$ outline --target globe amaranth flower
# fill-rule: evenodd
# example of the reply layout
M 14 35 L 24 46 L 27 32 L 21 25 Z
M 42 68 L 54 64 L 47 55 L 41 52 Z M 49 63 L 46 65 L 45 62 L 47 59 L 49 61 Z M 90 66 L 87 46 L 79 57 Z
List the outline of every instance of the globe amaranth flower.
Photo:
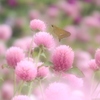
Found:
M 50 86 L 46 88 L 45 92 L 45 96 L 46 100 L 67 100 L 68 96 L 68 93 L 69 89 L 66 84 L 62 83 L 58 83 L 54 82 L 56 83 L 52 83 L 49 85 Z
M 24 59 L 25 55 L 22 49 L 18 47 L 11 47 L 7 50 L 6 54 L 6 58 L 7 62 L 10 67 L 15 68 L 15 67 L 17 64 L 19 62 Z
M 99 68 L 100 66 L 100 49 L 97 49 L 95 55 L 95 59 L 96 63 L 98 66 Z
M 60 45 L 62 46 L 57 47 L 54 51 L 52 55 L 52 62 L 54 65 L 54 69 L 57 71 L 64 71 L 69 70 L 72 66 L 74 58 L 74 53 L 72 49 L 68 46 L 64 45 Z
M 38 69 L 37 77 L 42 77 L 42 78 L 46 77 L 49 73 L 49 68 L 44 66 L 40 67 Z
M 34 80 L 37 75 L 37 68 L 36 68 L 34 63 L 28 60 L 24 60 L 18 63 L 17 64 L 15 71 L 16 74 L 21 80 L 26 81 L 30 81 Z
M 94 71 L 99 70 L 99 68 L 96 63 L 95 60 L 96 59 L 93 59 L 89 61 L 89 65 L 90 69 L 92 69 Z
M 53 48 L 55 44 L 53 36 L 46 32 L 40 32 L 36 33 L 36 35 L 34 36 L 34 40 L 35 44 L 39 46 L 43 45 L 44 47 L 48 49 Z
M 10 38 L 12 34 L 12 30 L 10 26 L 5 24 L 1 24 L 0 27 L 0 39 L 5 40 L 11 39 Z
M 38 19 L 35 19 L 30 22 L 30 27 L 32 30 L 36 30 L 45 31 L 46 30 L 46 26 L 44 22 Z
M 29 97 L 25 95 L 19 95 L 14 97 L 13 96 L 12 100 L 31 100 L 30 97 Z

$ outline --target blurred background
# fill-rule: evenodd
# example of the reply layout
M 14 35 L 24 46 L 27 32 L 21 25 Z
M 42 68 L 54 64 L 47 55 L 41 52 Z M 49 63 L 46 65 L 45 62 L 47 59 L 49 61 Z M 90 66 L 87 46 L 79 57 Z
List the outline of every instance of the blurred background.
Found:
M 8 85 L 5 84 L 10 81 L 9 77 L 13 77 L 10 73 L 12 70 L 11 71 L 7 69 L 8 68 L 2 69 L 3 62 L 5 65 L 5 53 L 8 47 L 9 47 L 15 44 L 21 45 L 21 44 L 25 43 L 26 39 L 23 37 L 28 37 L 32 36 L 34 32 L 30 30 L 30 21 L 34 19 L 39 19 L 45 22 L 45 23 L 47 27 L 47 31 L 51 34 L 53 34 L 52 28 L 51 26 L 52 24 L 64 29 L 70 32 L 71 36 L 67 38 L 61 40 L 60 44 L 65 44 L 71 46 L 71 47 L 75 52 L 75 57 L 78 59 L 75 59 L 74 66 L 80 67 L 84 69 L 88 67 L 87 63 L 90 59 L 94 58 L 95 50 L 100 47 L 100 0 L 0 0 L 0 63 L 0 71 L 1 75 L 0 80 L 4 77 L 5 81 L 0 81 L 0 86 L 2 83 L 3 90 L 5 90 L 9 91 L 12 89 L 8 87 L 11 86 L 12 88 L 12 84 Z M 11 93 L 7 96 L 11 95 L 10 98 L 12 95 Z M 2 99 L 5 100 L 9 100 L 7 99 Z M 56 38 L 54 35 L 53 36 Z
M 5 24 L 9 25 L 12 29 L 12 36 L 7 43 L 11 45 L 13 41 L 17 38 L 29 35 L 33 34 L 32 33 L 29 26 L 30 20 L 34 19 L 38 19 L 42 20 L 46 23 L 47 27 L 47 31 L 51 33 L 52 35 L 52 30 L 51 25 L 53 24 L 66 30 L 70 32 L 71 32 L 71 36 L 68 38 L 61 41 L 68 44 L 69 44 L 73 46 L 73 48 L 78 48 L 86 50 L 88 49 L 89 51 L 93 52 L 93 49 L 99 46 L 100 38 L 100 0 L 0 0 L 0 24 Z

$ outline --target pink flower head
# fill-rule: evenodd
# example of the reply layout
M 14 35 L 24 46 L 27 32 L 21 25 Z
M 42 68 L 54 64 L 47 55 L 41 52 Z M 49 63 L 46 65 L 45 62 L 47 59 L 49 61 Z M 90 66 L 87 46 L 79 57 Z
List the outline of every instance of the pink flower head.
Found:
M 81 88 L 83 86 L 83 82 L 82 78 L 79 78 L 72 74 L 67 74 L 65 75 L 64 76 L 64 77 L 67 81 L 69 84 L 70 85 L 72 86 L 70 87 L 77 88 Z
M 1 89 L 1 95 L 3 100 L 11 100 L 12 97 L 14 92 L 13 87 L 13 85 L 9 82 L 5 82 L 7 83 L 4 83 Z
M 46 32 L 40 32 L 36 33 L 36 35 L 34 36 L 34 40 L 35 44 L 39 46 L 42 45 L 46 48 L 48 49 L 53 48 L 55 43 L 54 40 L 53 36 Z
M 5 40 L 7 40 L 11 37 L 12 33 L 11 27 L 7 25 L 0 25 L 0 39 Z
M 22 49 L 18 47 L 12 47 L 8 49 L 6 53 L 6 59 L 9 66 L 15 68 L 15 67 L 17 64 L 19 62 L 24 59 L 25 55 Z
M 32 30 L 36 30 L 45 31 L 46 30 L 46 26 L 44 22 L 38 19 L 35 19 L 30 22 L 30 27 Z
M 64 71 L 69 70 L 72 66 L 74 58 L 74 53 L 72 49 L 68 46 L 64 45 L 60 45 L 62 46 L 57 47 L 53 53 L 52 56 L 52 61 L 54 65 L 54 69 L 57 71 Z
M 98 70 L 99 68 L 96 63 L 95 60 L 96 59 L 93 59 L 89 61 L 89 65 L 90 69 L 92 69 L 94 71 Z
M 21 79 L 24 81 L 30 81 L 34 80 L 37 74 L 37 69 L 34 64 L 33 62 L 25 60 L 22 61 L 18 63 L 17 64 L 15 71 L 16 75 Z
M 95 55 L 95 59 L 96 63 L 98 66 L 99 68 L 100 66 L 100 49 L 97 49 Z
M 48 67 L 45 67 L 43 66 L 39 68 L 38 69 L 37 77 L 42 77 L 42 78 L 46 77 L 49 73 L 49 71 Z
M 35 46 L 36 46 L 35 43 L 32 42 L 32 37 L 25 37 L 25 38 L 22 38 L 15 41 L 14 46 L 16 46 L 22 48 L 23 50 L 28 51 L 30 49 L 30 45 L 33 50 Z M 32 43 L 31 42 L 32 42 Z
M 29 97 L 25 95 L 19 95 L 14 97 L 13 96 L 12 100 L 31 100 L 30 97 Z
M 62 83 L 58 83 L 54 82 L 56 83 L 51 83 L 47 89 L 45 90 L 45 94 L 46 100 L 67 100 L 68 96 L 68 91 L 69 89 L 66 84 Z

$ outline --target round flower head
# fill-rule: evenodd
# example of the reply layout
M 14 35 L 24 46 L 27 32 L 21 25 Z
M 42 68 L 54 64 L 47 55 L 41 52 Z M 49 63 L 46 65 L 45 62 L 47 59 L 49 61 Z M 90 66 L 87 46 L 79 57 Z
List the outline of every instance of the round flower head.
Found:
M 34 64 L 33 62 L 26 60 L 24 60 L 18 63 L 17 64 L 15 71 L 16 75 L 21 79 L 24 81 L 30 81 L 34 80 L 37 74 L 37 69 Z
M 38 69 L 37 77 L 45 77 L 49 74 L 49 70 L 48 67 L 45 67 L 43 66 L 39 68 Z
M 26 51 L 28 51 L 30 49 L 30 45 L 32 49 L 36 46 L 34 42 L 33 44 L 33 41 L 31 45 L 32 38 L 33 37 L 27 37 L 19 39 L 14 42 L 14 45 L 21 48 Z
M 58 83 L 54 82 L 56 83 L 51 83 L 47 89 L 45 90 L 45 94 L 46 100 L 67 100 L 68 96 L 68 92 L 69 88 L 67 87 L 68 86 L 62 83 Z
M 62 46 L 57 47 L 53 53 L 52 56 L 52 61 L 54 65 L 54 69 L 57 71 L 65 71 L 71 68 L 72 66 L 72 65 L 74 58 L 74 53 L 72 49 L 68 46 L 64 45 L 60 45 Z
M 12 35 L 12 31 L 10 27 L 11 26 L 5 25 L 0 25 L 0 39 L 4 40 L 8 40 L 11 36 Z
M 35 19 L 30 22 L 30 27 L 32 30 L 36 30 L 45 31 L 46 30 L 46 26 L 44 22 L 38 19 Z
M 98 70 L 99 68 L 96 63 L 95 60 L 96 59 L 93 59 L 89 61 L 89 65 L 90 69 L 92 69 L 94 71 Z
M 12 100 L 31 100 L 30 97 L 29 97 L 25 95 L 19 95 L 14 97 L 13 96 Z
M 76 88 L 81 88 L 83 86 L 83 82 L 82 78 L 78 78 L 78 77 L 72 74 L 65 74 L 63 78 L 66 79 L 70 86 L 71 84 L 71 87 Z
M 12 97 L 14 92 L 13 89 L 13 85 L 11 83 L 7 82 L 3 83 L 1 90 L 1 96 L 3 100 L 11 100 Z
M 18 47 L 12 47 L 8 49 L 6 53 L 6 59 L 9 66 L 15 68 L 15 67 L 17 64 L 19 62 L 24 59 L 25 55 L 22 49 Z
M 39 46 L 43 45 L 44 47 L 49 49 L 53 47 L 54 47 L 54 43 L 55 45 L 53 36 L 46 32 L 39 32 L 35 34 L 37 35 L 34 36 L 34 40 L 35 44 L 37 44 Z
M 96 63 L 100 68 L 100 49 L 97 49 L 95 55 L 95 59 Z

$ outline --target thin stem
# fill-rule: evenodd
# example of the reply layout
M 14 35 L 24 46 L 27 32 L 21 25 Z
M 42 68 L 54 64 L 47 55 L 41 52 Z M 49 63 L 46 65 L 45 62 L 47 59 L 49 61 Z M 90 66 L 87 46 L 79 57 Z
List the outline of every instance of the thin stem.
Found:
M 20 94 L 22 90 L 24 82 L 25 81 L 22 81 L 19 87 L 18 93 Z
M 15 96 L 16 88 L 16 75 L 14 73 L 14 94 Z
M 39 80 L 40 91 L 42 96 L 43 100 L 45 100 L 43 90 L 41 82 L 41 80 Z
M 58 80 L 59 82 L 62 76 L 62 72 L 59 74 Z
M 36 60 L 36 66 L 37 68 L 37 64 L 39 60 L 41 53 L 42 49 L 41 51 L 41 48 L 39 48 L 39 52 L 37 57 Z
M 92 96 L 100 84 L 100 81 L 99 81 L 93 91 L 92 94 Z
M 30 81 L 29 92 L 28 90 L 28 95 L 30 95 L 32 90 L 33 80 L 31 83 Z
M 29 59 L 31 52 L 33 41 L 33 36 L 32 38 L 29 50 L 28 55 L 28 59 Z

